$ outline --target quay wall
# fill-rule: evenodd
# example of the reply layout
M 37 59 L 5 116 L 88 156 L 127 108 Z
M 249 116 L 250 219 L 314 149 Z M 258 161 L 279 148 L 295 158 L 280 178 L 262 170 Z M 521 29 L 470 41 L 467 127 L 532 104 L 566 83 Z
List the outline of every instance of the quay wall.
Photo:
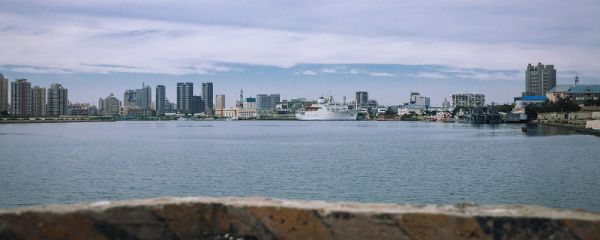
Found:
M 15 209 L 0 209 L 0 239 L 600 239 L 600 214 L 577 210 L 560 210 L 541 207 L 516 205 L 502 206 L 462 204 L 452 205 L 409 205 L 353 203 L 333 203 L 317 201 L 294 201 L 259 198 L 221 198 L 189 197 L 185 198 L 164 198 L 111 202 L 106 201 L 87 204 L 38 206 Z
M 582 128 L 586 128 L 587 122 L 590 120 L 600 120 L 600 112 L 580 111 L 581 112 L 559 113 L 554 112 L 550 113 L 539 113 L 538 115 L 537 122 L 542 124 L 563 125 L 569 127 Z

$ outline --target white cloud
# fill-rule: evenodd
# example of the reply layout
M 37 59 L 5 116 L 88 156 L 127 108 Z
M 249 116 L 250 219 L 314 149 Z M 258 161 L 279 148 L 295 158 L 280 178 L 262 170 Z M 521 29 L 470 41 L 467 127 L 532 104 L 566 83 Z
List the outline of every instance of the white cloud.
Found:
M 383 72 L 369 72 L 369 75 L 377 77 L 391 77 L 395 76 L 395 74 Z
M 303 75 L 317 75 L 317 73 L 311 70 L 304 70 L 304 71 L 300 73 Z
M 565 70 L 586 71 L 600 69 L 600 63 L 595 58 L 600 55 L 600 50 L 574 46 L 555 46 L 500 43 L 477 43 L 454 41 L 421 41 L 403 36 L 361 36 L 317 32 L 276 30 L 267 28 L 223 26 L 112 17 L 99 17 L 76 15 L 40 15 L 24 16 L 0 12 L 2 34 L 0 34 L 0 65 L 39 66 L 54 69 L 63 69 L 68 72 L 109 72 L 114 71 L 177 74 L 195 73 L 206 74 L 233 70 L 215 63 L 238 63 L 290 67 L 300 63 L 322 63 L 329 64 L 352 63 L 393 64 L 431 64 L 452 65 L 463 68 L 508 69 L 522 69 L 526 63 L 542 61 Z M 491 78 L 510 79 L 514 76 L 500 74 L 491 75 L 472 73 L 464 77 L 483 79 Z M 357 75 L 359 70 L 351 69 L 344 72 Z M 331 68 L 320 72 L 333 72 Z M 371 74 L 383 76 L 380 72 Z M 432 74 L 428 77 L 441 77 Z
M 326 73 L 333 74 L 338 72 L 338 70 L 334 68 L 325 68 L 321 69 L 322 74 L 323 73 Z
M 419 73 L 412 74 L 408 74 L 408 76 L 419 78 L 439 79 L 445 79 L 449 77 L 448 75 L 438 72 L 417 72 Z

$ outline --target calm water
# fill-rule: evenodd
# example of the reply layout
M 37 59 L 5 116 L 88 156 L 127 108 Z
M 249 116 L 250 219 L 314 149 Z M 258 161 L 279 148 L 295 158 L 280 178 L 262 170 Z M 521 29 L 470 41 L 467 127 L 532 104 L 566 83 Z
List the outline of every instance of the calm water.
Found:
M 456 124 L 414 122 L 329 122 L 265 121 L 191 122 L 132 122 L 0 125 L 0 208 L 38 204 L 83 202 L 165 196 L 258 196 L 297 199 L 402 203 L 446 203 L 465 202 L 503 204 L 535 204 L 560 208 L 582 208 L 600 212 L 600 138 L 586 135 L 569 135 L 555 129 L 541 128 L 524 135 L 519 125 L 479 126 Z

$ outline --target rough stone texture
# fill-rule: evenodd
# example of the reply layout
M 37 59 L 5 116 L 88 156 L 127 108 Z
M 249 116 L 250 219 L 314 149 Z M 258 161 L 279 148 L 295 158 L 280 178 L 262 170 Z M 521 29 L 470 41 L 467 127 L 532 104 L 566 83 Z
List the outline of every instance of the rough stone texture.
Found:
M 257 198 L 201 198 L 166 198 L 71 205 L 52 205 L 0 210 L 0 239 L 600 239 L 600 214 L 581 211 L 558 210 L 535 206 L 482 206 L 465 204 L 453 205 L 409 205 L 342 203 L 330 203 L 315 201 L 292 201 Z

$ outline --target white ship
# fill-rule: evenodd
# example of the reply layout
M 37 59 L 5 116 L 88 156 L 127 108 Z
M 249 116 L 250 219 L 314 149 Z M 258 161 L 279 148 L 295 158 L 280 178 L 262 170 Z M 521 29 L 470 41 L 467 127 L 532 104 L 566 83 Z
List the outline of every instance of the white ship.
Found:
M 341 105 L 333 102 L 332 96 L 327 99 L 322 97 L 318 99 L 317 103 L 313 104 L 309 107 L 299 110 L 295 115 L 297 120 L 311 120 L 334 121 L 342 121 L 357 120 L 358 110 L 354 109 L 349 109 L 347 105 Z

